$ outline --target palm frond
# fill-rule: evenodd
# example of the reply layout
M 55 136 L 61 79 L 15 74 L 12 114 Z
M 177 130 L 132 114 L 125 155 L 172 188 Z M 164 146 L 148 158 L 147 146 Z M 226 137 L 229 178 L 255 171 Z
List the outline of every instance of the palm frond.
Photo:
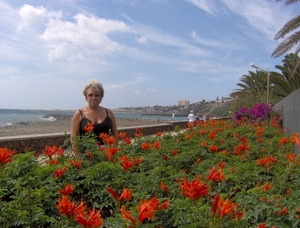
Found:
M 274 39 L 277 40 L 284 37 L 286 35 L 292 31 L 298 28 L 299 26 L 300 28 L 300 15 L 297 16 L 287 22 L 279 31 L 275 36 Z
M 300 40 L 300 31 L 299 31 L 292 34 L 288 37 L 282 42 L 280 44 L 274 51 L 271 56 L 276 58 L 286 53 L 294 47 Z M 299 50 L 298 48 L 297 50 Z
M 297 2 L 300 1 L 300 0 L 286 0 L 285 3 L 285 5 L 289 5 Z M 276 0 L 276 2 L 282 1 L 280 0 Z

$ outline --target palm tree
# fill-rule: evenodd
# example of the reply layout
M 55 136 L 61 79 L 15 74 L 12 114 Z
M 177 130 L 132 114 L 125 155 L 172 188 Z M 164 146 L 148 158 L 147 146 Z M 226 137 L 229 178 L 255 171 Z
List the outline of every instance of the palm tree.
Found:
M 295 69 L 295 65 L 300 62 L 300 57 L 297 55 L 292 53 L 287 55 L 286 55 L 284 60 L 282 60 L 283 64 L 283 66 L 279 65 L 274 66 L 281 71 L 281 73 L 275 72 L 271 72 L 270 75 L 270 82 L 272 85 L 272 92 L 274 96 L 276 96 L 281 99 L 287 96 L 291 93 L 299 88 L 300 88 L 300 66 Z M 295 72 L 292 77 L 291 73 L 293 71 L 296 71 Z
M 239 83 L 236 85 L 242 88 L 236 89 L 229 95 L 233 98 L 239 98 L 243 99 L 246 98 L 261 98 L 265 99 L 265 97 L 267 90 L 267 72 L 261 71 L 254 72 L 250 71 L 249 70 L 249 75 L 243 75 L 240 79 L 241 83 Z
M 281 42 L 277 48 L 276 48 L 272 54 L 272 57 L 277 57 L 281 56 L 286 53 L 290 50 L 295 46 L 296 46 L 295 54 L 298 54 L 300 50 L 300 31 L 297 31 L 292 34 L 291 34 Z M 283 27 L 275 36 L 274 40 L 279 40 L 280 38 L 284 38 L 286 35 L 300 27 L 300 15 L 298 15 L 286 23 Z M 286 0 L 284 5 L 289 5 L 300 1 L 300 0 Z M 276 0 L 277 2 L 282 0 Z
M 249 75 L 243 75 L 240 79 L 241 82 L 236 85 L 240 87 L 240 88 L 233 90 L 233 91 L 230 95 L 230 96 L 233 100 L 230 107 L 230 111 L 234 112 L 236 110 L 241 108 L 242 107 L 252 107 L 254 104 L 267 102 L 267 96 L 266 98 L 267 88 L 267 81 L 268 73 L 265 71 L 261 71 L 259 70 L 255 72 L 249 71 L 248 70 Z

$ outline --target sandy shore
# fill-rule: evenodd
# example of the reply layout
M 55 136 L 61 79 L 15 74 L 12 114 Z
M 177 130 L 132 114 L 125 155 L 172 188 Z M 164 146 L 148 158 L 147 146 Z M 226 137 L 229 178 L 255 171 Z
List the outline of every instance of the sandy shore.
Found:
M 64 117 L 53 121 L 33 122 L 29 122 L 21 123 L 14 125 L 2 127 L 0 129 L 0 137 L 10 136 L 23 135 L 40 134 L 57 133 L 61 133 L 70 132 L 71 117 Z M 141 119 L 121 118 L 116 118 L 117 126 L 119 128 L 124 127 L 137 126 L 150 125 L 167 122 L 167 120 L 149 120 Z

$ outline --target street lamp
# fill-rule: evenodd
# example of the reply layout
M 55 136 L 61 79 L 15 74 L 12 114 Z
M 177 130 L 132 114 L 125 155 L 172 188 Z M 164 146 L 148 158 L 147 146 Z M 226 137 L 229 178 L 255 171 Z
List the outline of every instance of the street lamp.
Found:
M 250 66 L 253 68 L 257 68 L 255 69 L 260 70 L 267 73 L 267 103 L 269 103 L 269 77 L 270 75 L 268 71 L 261 68 L 252 63 L 250 63 Z

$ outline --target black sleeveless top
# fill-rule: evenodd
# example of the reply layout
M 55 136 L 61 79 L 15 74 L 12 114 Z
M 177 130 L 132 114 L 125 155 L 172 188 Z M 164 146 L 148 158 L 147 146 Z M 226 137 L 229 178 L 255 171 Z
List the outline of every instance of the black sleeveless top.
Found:
M 104 145 L 103 140 L 99 137 L 100 135 L 100 133 L 104 133 L 108 134 L 110 129 L 111 129 L 111 120 L 108 115 L 107 109 L 105 109 L 107 116 L 101 123 L 94 123 L 94 127 L 93 132 L 97 137 L 97 141 L 100 142 L 101 145 Z M 80 136 L 82 136 L 86 133 L 84 129 L 87 125 L 88 123 L 92 123 L 92 121 L 86 118 L 83 114 L 81 110 L 79 110 L 81 114 L 82 118 L 82 119 L 80 122 L 80 127 L 79 132 Z

